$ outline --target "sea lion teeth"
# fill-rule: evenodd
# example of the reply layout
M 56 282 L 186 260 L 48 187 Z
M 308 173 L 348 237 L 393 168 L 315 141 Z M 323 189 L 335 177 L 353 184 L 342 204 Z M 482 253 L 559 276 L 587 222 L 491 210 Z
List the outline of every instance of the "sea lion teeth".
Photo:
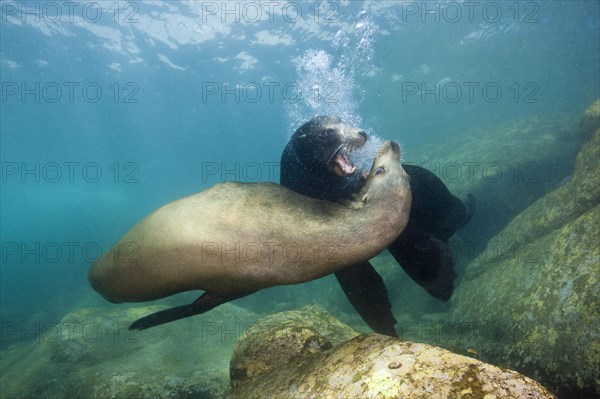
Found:
M 335 166 L 336 165 L 337 166 L 336 170 L 338 171 L 338 175 L 343 176 L 347 176 L 351 175 L 355 172 L 356 168 L 356 167 L 349 162 L 346 156 L 340 155 L 338 155 L 334 157 Z

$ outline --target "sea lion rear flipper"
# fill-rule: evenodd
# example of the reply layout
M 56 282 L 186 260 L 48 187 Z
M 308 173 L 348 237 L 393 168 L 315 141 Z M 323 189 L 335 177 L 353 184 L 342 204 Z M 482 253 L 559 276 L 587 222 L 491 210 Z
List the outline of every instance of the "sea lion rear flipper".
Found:
M 204 313 L 220 305 L 230 301 L 251 294 L 249 293 L 232 297 L 224 297 L 206 292 L 191 304 L 171 308 L 150 314 L 139 319 L 132 323 L 129 328 L 131 330 L 142 330 L 162 324 Z
M 394 337 L 398 337 L 394 327 L 397 322 L 394 317 L 391 311 L 391 306 L 383 279 L 368 261 L 363 263 L 335 273 L 336 278 L 350 302 L 369 327 L 378 333 Z
M 449 299 L 453 291 L 453 282 L 457 276 L 454 270 L 454 263 L 451 251 L 449 245 L 445 242 L 434 237 L 404 237 L 400 236 L 388 249 L 397 261 L 411 278 L 425 289 L 432 295 L 440 299 L 445 301 Z

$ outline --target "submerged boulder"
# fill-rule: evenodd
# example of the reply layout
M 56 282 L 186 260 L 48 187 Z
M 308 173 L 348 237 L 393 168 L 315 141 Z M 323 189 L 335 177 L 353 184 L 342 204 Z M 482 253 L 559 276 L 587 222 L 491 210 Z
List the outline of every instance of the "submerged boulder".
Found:
M 600 236 L 600 125 L 597 117 L 594 125 L 584 118 L 586 129 L 594 129 L 577 157 L 573 176 L 570 180 L 554 191 L 541 198 L 511 221 L 505 228 L 488 243 L 486 250 L 467 267 L 465 277 L 456 290 L 451 300 L 451 319 L 455 326 L 475 326 L 478 331 L 457 335 L 456 347 L 474 346 L 486 361 L 517 370 L 543 383 L 563 398 L 600 397 L 600 248 L 597 241 Z M 597 103 L 585 115 L 591 114 Z
M 360 335 L 330 349 L 330 345 L 311 345 L 306 343 L 329 342 L 310 324 L 304 325 L 296 319 L 300 314 L 310 320 L 319 319 L 322 331 L 340 331 L 340 321 L 334 321 L 329 328 L 324 326 L 334 320 L 330 315 L 324 317 L 325 312 L 313 309 L 316 315 L 310 316 L 311 310 L 285 312 L 278 317 L 279 321 L 269 320 L 256 325 L 269 325 L 270 329 L 252 330 L 243 336 L 236 346 L 232 360 L 232 370 L 241 365 L 269 363 L 269 367 L 261 370 L 248 379 L 242 381 L 237 373 L 232 372 L 234 388 L 229 397 L 233 398 L 401 398 L 405 399 L 418 398 L 555 398 L 552 394 L 534 381 L 513 371 L 506 370 L 429 345 L 409 342 L 377 334 Z M 271 333 L 285 331 L 292 323 L 296 332 L 289 334 Z M 279 356 L 273 353 L 279 346 L 286 348 L 283 352 L 290 355 Z M 259 346 L 253 351 L 244 350 L 255 345 Z M 296 339 L 304 334 L 310 339 Z M 307 346 L 312 346 L 313 350 L 307 350 Z
M 236 345 L 230 363 L 231 386 L 235 387 L 255 380 L 257 376 L 305 355 L 328 350 L 333 346 L 357 336 L 359 333 L 336 319 L 331 314 L 316 306 L 308 306 L 300 310 L 277 313 L 260 320 L 248 330 Z
M 466 132 L 458 137 L 452 137 L 446 141 L 430 143 L 421 152 L 414 155 L 414 163 L 430 170 L 443 180 L 453 194 L 464 199 L 470 192 L 477 199 L 477 209 L 470 223 L 457 233 L 466 242 L 453 250 L 456 257 L 468 257 L 469 250 L 479 253 L 488 241 L 494 236 L 515 216 L 541 197 L 559 186 L 564 179 L 571 175 L 573 168 L 573 160 L 580 148 L 581 141 L 577 126 L 577 119 L 568 116 L 560 117 L 549 117 L 535 116 L 515 120 Z
M 583 141 L 587 141 L 593 135 L 600 124 L 600 99 L 599 99 L 587 109 L 581 119 L 580 124 L 580 128 L 582 136 Z

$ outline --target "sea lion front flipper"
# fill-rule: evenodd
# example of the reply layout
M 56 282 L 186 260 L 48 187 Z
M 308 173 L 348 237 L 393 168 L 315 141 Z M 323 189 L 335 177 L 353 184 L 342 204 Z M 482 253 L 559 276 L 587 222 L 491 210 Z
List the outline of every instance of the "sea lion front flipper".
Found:
M 401 235 L 393 244 L 388 247 L 388 250 L 411 278 L 425 289 L 432 295 L 440 299 L 445 301 L 449 299 L 453 291 L 453 283 L 456 277 L 453 259 L 449 244 L 432 236 L 428 237 L 404 237 Z
M 391 311 L 391 306 L 383 279 L 368 261 L 334 273 L 337 279 L 344 292 L 352 305 L 369 327 L 375 332 L 393 337 L 398 337 L 394 327 L 397 322 L 394 317 Z
M 139 319 L 132 323 L 129 328 L 131 330 L 142 330 L 162 324 L 204 313 L 220 305 L 235 299 L 251 294 L 240 295 L 233 297 L 224 297 L 206 292 L 191 304 L 171 308 L 150 314 Z

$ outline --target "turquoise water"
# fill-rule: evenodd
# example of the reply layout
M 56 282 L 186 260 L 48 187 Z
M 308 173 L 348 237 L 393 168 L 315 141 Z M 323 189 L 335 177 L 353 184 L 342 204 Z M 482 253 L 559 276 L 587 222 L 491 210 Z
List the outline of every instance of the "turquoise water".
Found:
M 66 5 L 62 2 L 2 1 L 0 66 L 2 83 L 0 152 L 2 164 L 1 219 L 2 249 L 0 318 L 11 326 L 58 322 L 68 311 L 91 306 L 112 307 L 90 289 L 86 275 L 91 263 L 143 217 L 165 203 L 224 181 L 278 181 L 280 154 L 295 128 L 317 114 L 332 113 L 385 139 L 399 140 L 407 160 L 417 162 L 425 149 L 441 141 L 460 139 L 464 133 L 542 114 L 577 118 L 599 95 L 599 3 L 594 1 L 448 2 L 351 1 L 329 2 L 203 2 L 199 1 L 103 2 Z M 291 299 L 285 297 L 285 287 L 239 303 L 266 312 L 274 302 L 326 302 L 329 295 L 342 295 L 318 281 Z M 0 347 L 33 339 L 36 333 L 4 331 Z M 347 304 L 336 309 L 350 314 L 353 310 Z M 481 221 L 498 215 L 478 214 Z

